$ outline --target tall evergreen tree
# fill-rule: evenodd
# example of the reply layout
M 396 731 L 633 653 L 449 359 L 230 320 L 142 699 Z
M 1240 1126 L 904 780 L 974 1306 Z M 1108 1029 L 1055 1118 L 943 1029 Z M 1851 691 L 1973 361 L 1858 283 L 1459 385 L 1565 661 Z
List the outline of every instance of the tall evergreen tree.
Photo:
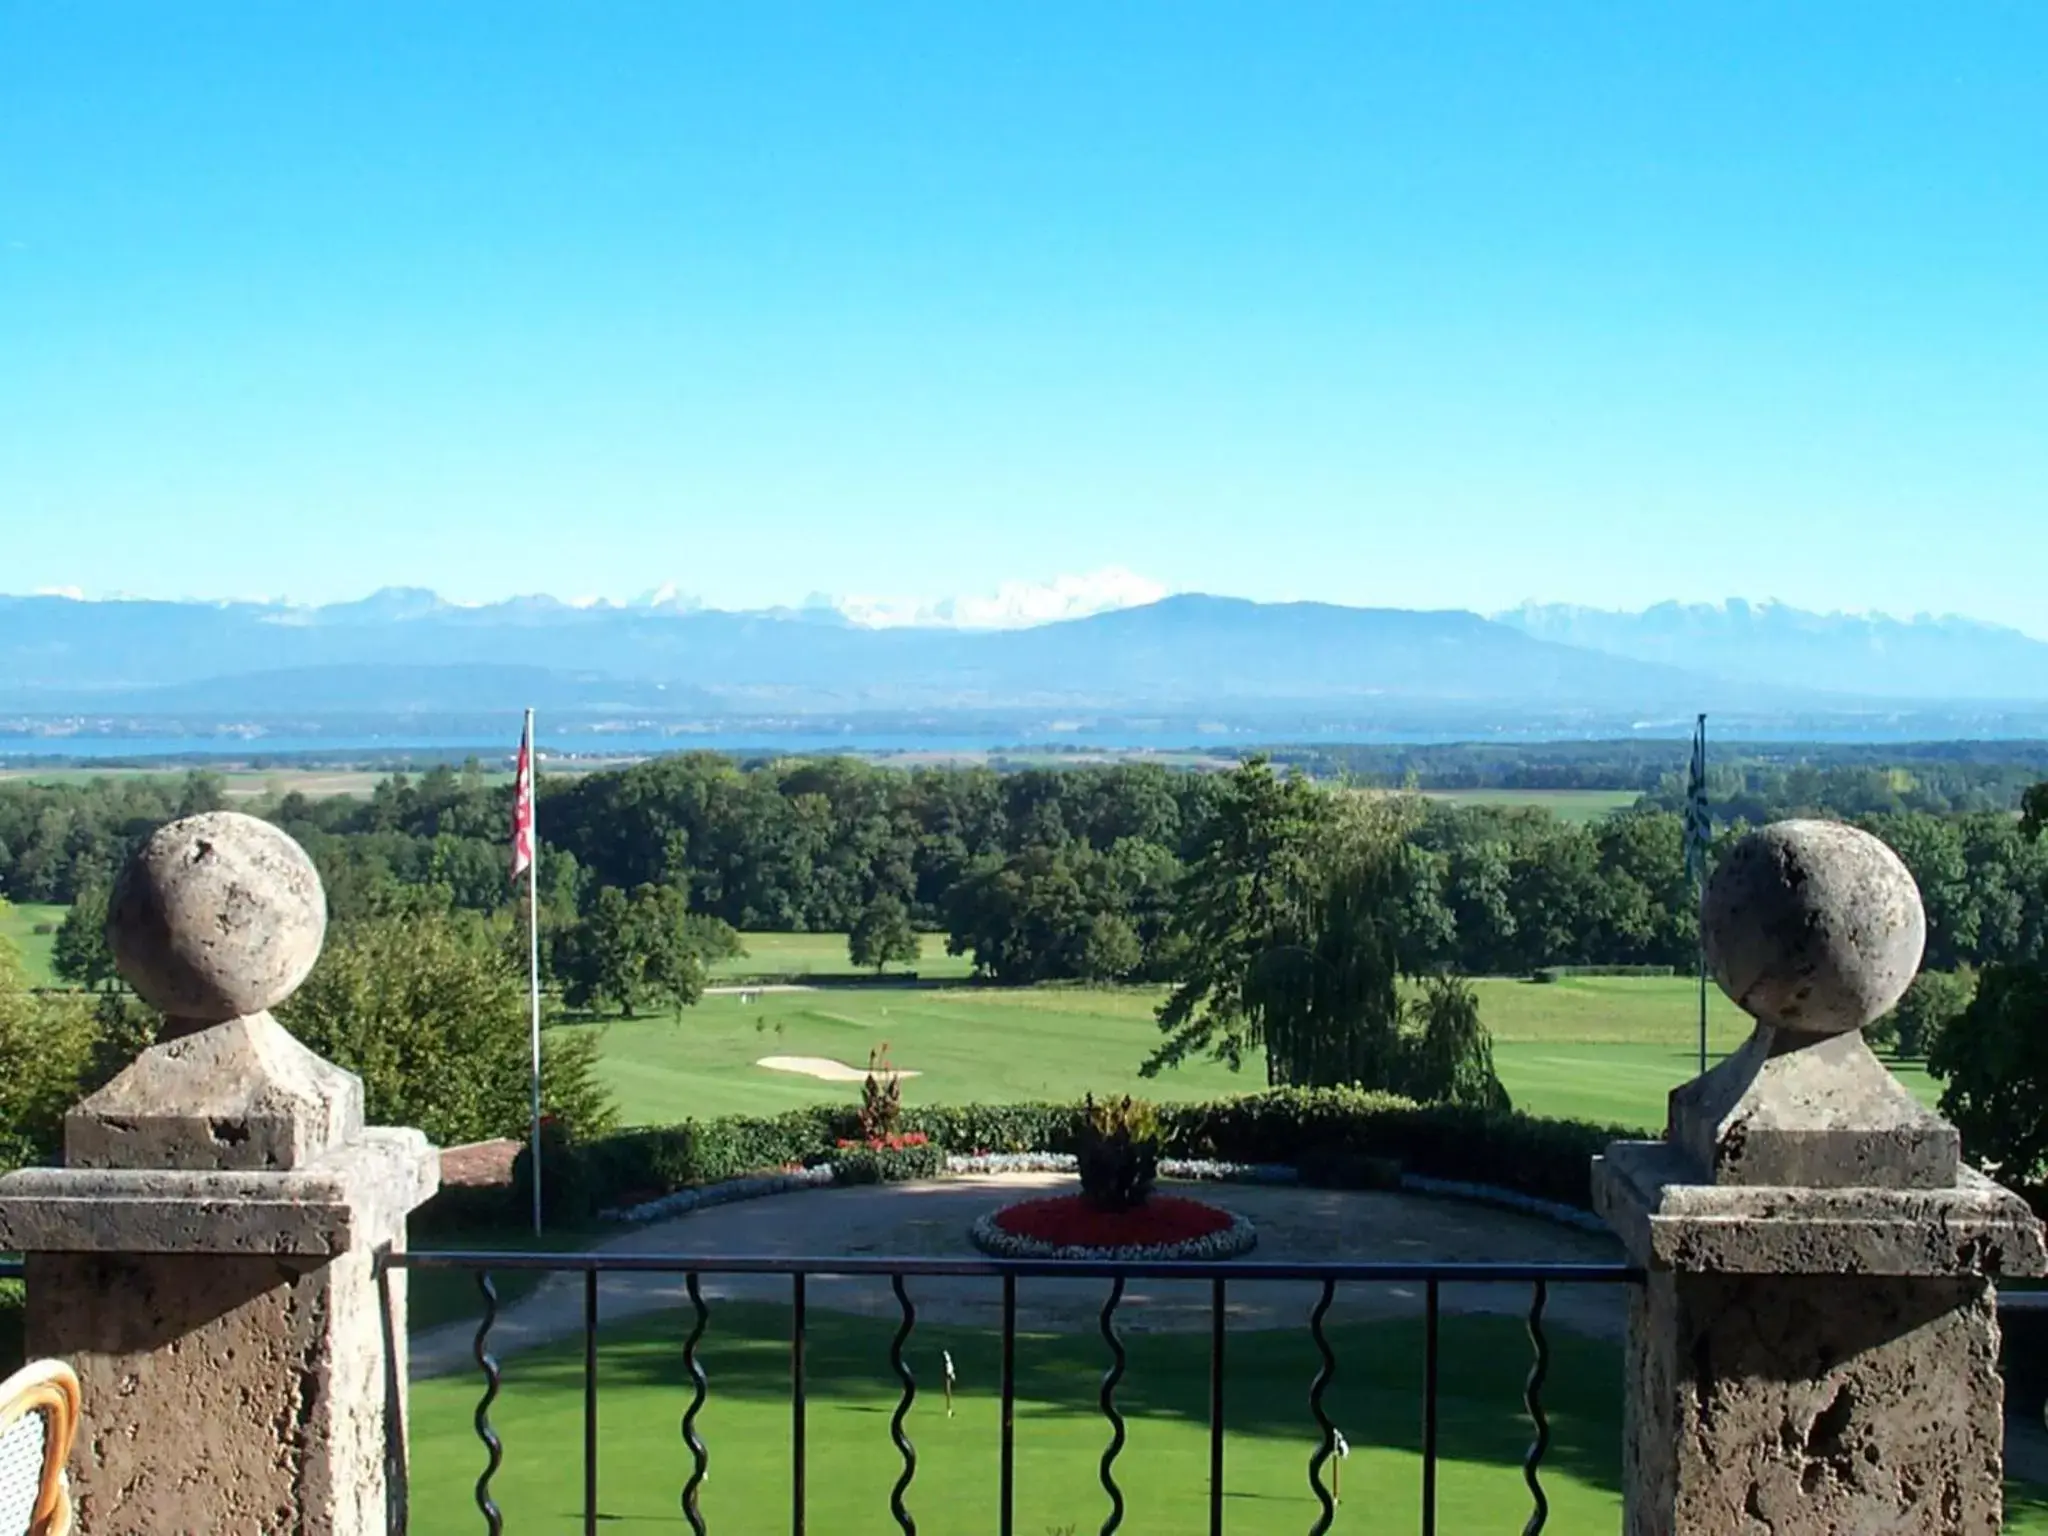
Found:
M 1237 1069 L 1246 1055 L 1267 1045 L 1268 1011 L 1299 989 L 1270 955 L 1299 947 L 1311 929 L 1310 909 L 1321 881 L 1317 841 L 1335 825 L 1334 802 L 1299 777 L 1280 777 L 1264 758 L 1253 758 L 1228 775 L 1209 821 L 1205 842 L 1182 882 L 1173 921 L 1181 942 L 1181 979 L 1159 1011 L 1158 1023 L 1166 1038 L 1141 1069 L 1149 1076 L 1205 1051 Z
M 81 890 L 55 935 L 51 956 L 52 968 L 59 977 L 94 992 L 112 986 L 119 977 L 106 935 L 108 896 L 106 886 L 95 884 Z
M 1420 1101 L 1450 1103 L 1492 1110 L 1509 1110 L 1511 1102 L 1495 1071 L 1490 1036 L 1480 1017 L 1477 993 L 1463 977 L 1448 973 L 1425 977 L 1420 994 L 1409 1006 L 1416 1028 L 1407 1041 L 1403 1091 Z

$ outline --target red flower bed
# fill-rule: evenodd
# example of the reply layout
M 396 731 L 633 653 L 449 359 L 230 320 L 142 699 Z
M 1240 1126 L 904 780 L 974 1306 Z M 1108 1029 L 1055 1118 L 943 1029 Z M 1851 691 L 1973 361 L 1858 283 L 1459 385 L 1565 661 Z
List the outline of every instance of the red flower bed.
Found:
M 850 1139 L 840 1139 L 836 1146 L 841 1150 L 864 1148 L 877 1151 L 886 1150 L 903 1150 L 928 1145 L 929 1139 L 926 1133 L 919 1132 L 893 1133 L 864 1140 Z
M 995 1225 L 1007 1234 L 1064 1247 L 1114 1248 L 1171 1244 L 1209 1237 L 1230 1227 L 1233 1220 L 1229 1212 L 1196 1200 L 1156 1194 L 1135 1211 L 1102 1212 L 1077 1195 L 1028 1200 L 999 1210 L 993 1217 Z

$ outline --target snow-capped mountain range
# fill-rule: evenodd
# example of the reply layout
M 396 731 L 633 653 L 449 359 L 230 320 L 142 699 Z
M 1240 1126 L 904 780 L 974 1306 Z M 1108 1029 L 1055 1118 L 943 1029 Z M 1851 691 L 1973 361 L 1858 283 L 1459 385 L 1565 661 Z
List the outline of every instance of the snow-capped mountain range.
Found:
M 726 613 L 662 588 L 633 603 L 575 603 L 537 595 L 466 606 L 413 587 L 323 606 L 0 597 L 0 708 L 19 720 L 81 714 L 162 720 L 385 715 L 417 720 L 442 712 L 498 710 L 543 699 L 559 715 L 654 720 L 911 712 L 938 722 L 961 711 L 1111 712 L 1195 720 L 1256 720 L 1392 731 L 1524 729 L 1537 718 L 1574 733 L 1684 720 L 1695 709 L 1788 720 L 1891 721 L 1940 716 L 1939 734 L 2011 734 L 2013 713 L 2048 718 L 2048 645 L 2013 630 L 1968 620 L 1815 614 L 1776 604 L 1662 605 L 1632 615 L 1538 604 L 1498 615 L 1246 600 L 1186 593 L 1154 600 L 1144 587 L 1114 582 L 996 596 L 987 610 L 812 602 L 793 608 Z M 1012 617 L 1035 601 L 1054 611 L 1050 621 L 1018 626 Z

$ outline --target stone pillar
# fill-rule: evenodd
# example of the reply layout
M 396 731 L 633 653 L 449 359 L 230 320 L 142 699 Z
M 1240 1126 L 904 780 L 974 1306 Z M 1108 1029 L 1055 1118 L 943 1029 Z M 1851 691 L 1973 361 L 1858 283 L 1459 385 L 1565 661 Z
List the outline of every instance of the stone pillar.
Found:
M 1860 1031 L 1894 1005 L 1920 965 L 1926 929 L 1918 891 L 1902 863 L 1878 840 L 1836 823 L 1786 822 L 1739 842 L 1708 883 L 1702 921 L 1709 963 L 1722 988 L 1758 1022 L 1750 1041 L 1728 1060 L 1672 1093 L 1665 1140 L 1615 1143 L 1594 1166 L 1595 1202 L 1649 1276 L 1632 1308 L 1626 1369 L 1625 1528 L 1630 1536 L 1803 1536 L 1807 1533 L 1997 1533 L 2002 1523 L 2003 1431 L 1994 1278 L 2048 1270 L 2040 1224 L 2019 1198 L 1961 1163 L 1957 1130 L 1919 1104 L 1871 1052 Z
M 364 1127 L 361 1081 L 300 1045 L 269 1014 L 312 970 L 325 932 L 325 898 L 310 860 L 290 837 L 253 817 L 211 812 L 162 827 L 123 873 L 110 908 L 109 937 L 124 978 L 167 1018 L 163 1039 L 66 1117 L 64 1168 L 25 1170 L 0 1180 L 0 1247 L 27 1255 L 27 1350 L 67 1361 L 82 1379 L 84 1419 L 71 1473 L 81 1529 L 90 1535 L 359 1536 L 404 1529 L 404 1275 L 376 1273 L 378 1248 L 403 1246 L 406 1218 L 437 1186 L 437 1158 L 419 1131 Z

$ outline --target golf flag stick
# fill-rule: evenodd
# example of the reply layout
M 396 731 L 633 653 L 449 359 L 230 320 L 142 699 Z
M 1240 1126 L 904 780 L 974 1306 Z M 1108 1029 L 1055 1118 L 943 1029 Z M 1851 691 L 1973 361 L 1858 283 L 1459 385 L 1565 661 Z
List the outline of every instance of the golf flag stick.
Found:
M 1689 772 L 1684 820 L 1684 852 L 1686 868 L 1702 907 L 1711 849 L 1712 828 L 1706 777 L 1707 717 L 1703 712 L 1697 718 Z M 1698 1064 L 1701 1075 L 1708 1067 L 1707 1002 L 1707 967 L 1702 923 L 1699 935 L 1697 966 L 1699 1012 L 1698 1025 Z

